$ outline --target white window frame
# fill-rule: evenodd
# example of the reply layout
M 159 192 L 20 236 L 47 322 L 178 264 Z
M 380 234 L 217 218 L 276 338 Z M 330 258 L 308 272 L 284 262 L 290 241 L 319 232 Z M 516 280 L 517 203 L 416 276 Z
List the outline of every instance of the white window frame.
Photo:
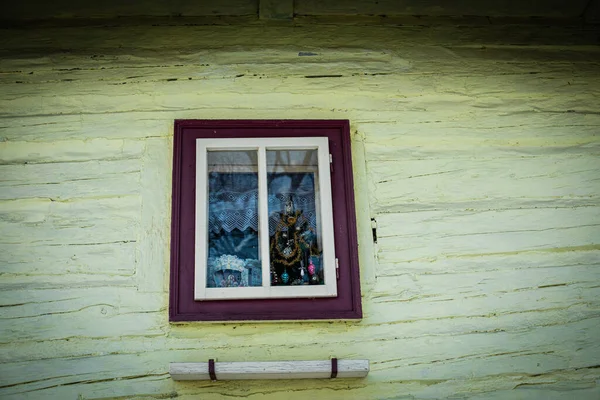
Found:
M 298 137 L 296 138 L 224 138 L 196 139 L 195 257 L 195 275 L 194 296 L 195 300 L 216 300 L 337 297 L 336 265 L 331 184 L 328 137 Z M 259 240 L 262 281 L 262 287 L 206 288 L 207 280 L 208 238 L 208 174 L 207 151 L 233 151 L 258 150 L 259 211 Z M 314 150 L 318 153 L 318 182 L 315 180 L 315 192 L 319 191 L 320 228 L 321 232 L 324 285 L 306 285 L 270 286 L 268 205 L 267 198 L 267 171 L 266 150 Z

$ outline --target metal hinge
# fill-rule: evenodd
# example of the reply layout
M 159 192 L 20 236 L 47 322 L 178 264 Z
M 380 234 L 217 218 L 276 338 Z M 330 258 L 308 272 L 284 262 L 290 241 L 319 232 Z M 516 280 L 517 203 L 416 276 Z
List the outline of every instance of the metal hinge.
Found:
M 339 260 L 337 257 L 335 260 L 336 276 L 336 277 L 339 281 Z
M 330 170 L 330 172 L 333 172 L 333 158 L 332 154 L 329 154 Z

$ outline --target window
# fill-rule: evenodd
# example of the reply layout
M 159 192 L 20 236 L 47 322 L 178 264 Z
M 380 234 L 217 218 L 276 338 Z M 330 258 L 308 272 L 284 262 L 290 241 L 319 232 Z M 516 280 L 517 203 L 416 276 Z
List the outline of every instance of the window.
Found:
M 349 128 L 348 121 L 255 121 L 184 120 L 175 122 L 171 263 L 170 320 L 175 321 L 340 319 L 361 318 L 359 278 Z
M 334 245 L 328 141 L 327 137 L 302 137 L 294 138 L 196 139 L 196 191 L 195 300 L 224 299 L 333 297 L 337 295 L 336 268 Z

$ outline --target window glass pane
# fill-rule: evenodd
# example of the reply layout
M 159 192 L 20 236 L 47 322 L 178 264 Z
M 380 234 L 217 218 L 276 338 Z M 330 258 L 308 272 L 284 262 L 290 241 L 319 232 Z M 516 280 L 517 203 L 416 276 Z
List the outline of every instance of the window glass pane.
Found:
M 245 287 L 262 285 L 261 263 L 259 258 L 258 171 L 257 151 L 207 151 L 208 173 L 208 248 L 207 273 L 207 287 Z
M 320 202 L 318 180 L 318 151 L 314 150 L 266 150 L 267 166 L 268 209 L 269 215 L 270 270 L 271 286 L 299 285 L 324 285 L 322 259 Z

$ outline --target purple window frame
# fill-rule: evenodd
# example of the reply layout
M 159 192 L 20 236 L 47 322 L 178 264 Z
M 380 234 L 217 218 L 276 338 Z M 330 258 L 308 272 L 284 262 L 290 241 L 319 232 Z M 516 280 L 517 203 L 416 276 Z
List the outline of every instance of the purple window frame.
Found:
M 169 318 L 171 322 L 186 321 L 299 320 L 360 319 L 362 315 L 358 259 L 356 223 L 349 122 L 345 120 L 175 120 L 173 169 L 170 291 Z M 257 138 L 261 137 L 328 137 L 330 152 L 333 158 L 331 179 L 332 185 L 333 212 L 335 243 L 335 254 L 339 261 L 338 295 L 334 298 L 254 299 L 234 300 L 194 300 L 195 257 L 194 253 L 195 229 L 196 138 Z

